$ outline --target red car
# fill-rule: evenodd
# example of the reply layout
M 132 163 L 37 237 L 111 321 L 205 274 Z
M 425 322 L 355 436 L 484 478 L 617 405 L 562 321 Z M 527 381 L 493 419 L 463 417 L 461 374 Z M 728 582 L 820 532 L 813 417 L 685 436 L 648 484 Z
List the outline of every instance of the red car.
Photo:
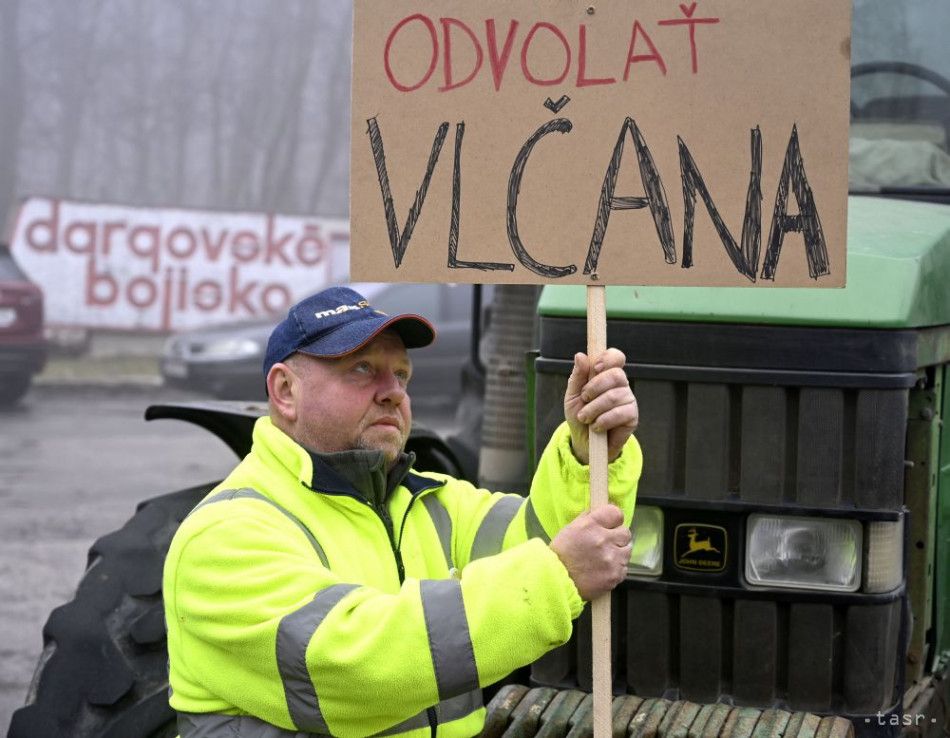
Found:
M 0 406 L 8 406 L 17 402 L 29 389 L 33 376 L 43 368 L 46 360 L 47 348 L 43 333 L 43 295 L 40 289 L 30 281 L 14 261 L 7 244 L 0 244 Z

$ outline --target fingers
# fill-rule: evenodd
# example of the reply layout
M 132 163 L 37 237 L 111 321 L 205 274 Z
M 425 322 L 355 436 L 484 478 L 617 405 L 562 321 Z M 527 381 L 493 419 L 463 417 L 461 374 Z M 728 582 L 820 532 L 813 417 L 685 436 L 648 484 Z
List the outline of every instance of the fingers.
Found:
M 565 394 L 566 401 L 568 400 L 579 397 L 584 387 L 588 380 L 590 372 L 590 363 L 586 354 L 578 352 L 574 357 L 574 366 L 568 381 L 568 385 Z
M 614 348 L 608 348 L 596 361 L 594 368 L 595 376 L 591 377 L 591 371 L 590 360 L 586 354 L 579 352 L 574 355 L 574 365 L 568 383 L 566 394 L 570 398 L 583 396 L 583 402 L 588 402 L 594 397 L 613 386 L 620 386 L 628 383 L 624 374 L 625 356 L 622 352 Z
M 606 557 L 601 568 L 601 572 L 603 579 L 601 586 L 604 593 L 613 589 L 626 579 L 630 555 L 632 548 L 629 544 L 613 550 L 610 555 Z
M 591 521 L 604 529 L 604 540 L 621 549 L 629 547 L 632 541 L 632 534 L 630 528 L 624 525 L 623 512 L 613 504 L 607 504 L 591 511 L 588 515 Z M 625 563 L 629 558 L 629 550 L 621 558 Z
M 577 413 L 577 417 L 580 422 L 591 425 L 598 431 L 608 431 L 615 427 L 631 424 L 638 414 L 635 399 L 628 385 L 612 388 L 597 396 L 581 408 Z
M 632 533 L 630 529 L 624 526 L 613 529 L 610 534 L 613 541 L 617 546 L 622 548 L 629 547 L 632 542 Z M 629 559 L 629 551 L 627 557 Z
M 570 575 L 583 599 L 588 600 L 607 593 L 626 578 L 631 549 L 631 534 L 629 529 L 623 525 L 623 513 L 616 506 L 608 504 L 580 516 L 563 528 L 549 545 L 559 557 Z
M 573 411 L 578 425 L 576 430 L 572 429 L 572 439 L 582 433 L 581 429 L 584 425 L 592 427 L 595 432 L 608 432 L 608 458 L 611 462 L 621 453 L 627 440 L 637 427 L 639 419 L 638 405 L 623 368 L 624 354 L 617 349 L 608 349 L 596 363 L 603 369 L 583 386 L 579 398 L 574 401 Z
M 629 382 L 622 367 L 610 367 L 598 373 L 585 383 L 580 392 L 581 399 L 586 403 L 593 401 L 597 397 L 614 388 L 629 387 Z
M 611 504 L 607 504 L 591 510 L 589 515 L 596 523 L 605 528 L 613 529 L 623 525 L 623 512 L 615 505 Z
M 597 358 L 594 367 L 594 371 L 598 373 L 605 371 L 603 370 L 617 367 L 622 368 L 626 362 L 626 358 L 624 353 L 618 349 L 614 348 L 609 348 Z
M 620 583 L 626 579 L 630 557 L 632 550 L 632 546 L 628 544 L 621 549 L 620 554 L 619 575 L 616 584 Z

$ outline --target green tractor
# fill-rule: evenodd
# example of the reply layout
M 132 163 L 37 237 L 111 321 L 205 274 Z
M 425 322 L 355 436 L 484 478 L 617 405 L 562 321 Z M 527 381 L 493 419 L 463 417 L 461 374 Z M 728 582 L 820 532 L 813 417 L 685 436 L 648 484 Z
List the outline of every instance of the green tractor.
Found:
M 642 414 L 638 435 L 646 459 L 633 528 L 635 543 L 627 580 L 613 594 L 614 736 L 681 738 L 937 735 L 947 733 L 950 644 L 950 439 L 942 424 L 950 403 L 950 83 L 938 70 L 950 70 L 945 34 L 950 15 L 945 3 L 874 3 L 857 0 L 854 14 L 851 170 L 847 288 L 838 290 L 608 287 L 608 343 L 623 350 Z M 214 482 L 143 502 L 126 527 L 95 542 L 75 599 L 54 611 L 44 629 L 45 647 L 25 704 L 14 716 L 9 736 L 173 736 L 177 733 L 167 701 L 167 670 L 161 592 L 161 565 L 174 529 Z M 422 468 L 442 470 L 499 488 L 523 489 L 534 459 L 558 421 L 572 355 L 586 346 L 585 295 L 582 287 L 527 288 L 497 287 L 489 327 L 465 379 L 458 434 L 447 439 L 417 427 L 410 442 Z M 581 615 L 573 640 L 491 690 L 485 736 L 577 736 L 590 735 L 590 616 Z M 180 418 L 206 428 L 243 456 L 261 405 L 213 403 L 149 408 L 147 418 Z
M 729 707 L 755 709 L 747 719 L 784 734 L 774 710 L 846 717 L 858 736 L 914 731 L 933 736 L 946 731 L 950 643 L 947 563 L 950 558 L 950 436 L 943 432 L 943 417 L 950 409 L 950 209 L 943 205 L 852 196 L 849 205 L 849 274 L 845 290 L 608 288 L 608 343 L 623 349 L 641 410 L 640 440 L 646 461 L 638 495 L 630 576 L 613 594 L 614 692 L 656 701 L 651 710 L 674 714 L 663 727 L 729 718 Z M 584 348 L 584 288 L 546 289 L 540 301 L 540 349 L 532 365 L 535 451 L 554 428 L 573 353 Z M 590 690 L 590 628 L 582 619 L 572 643 L 542 658 L 530 671 L 533 685 Z M 702 704 L 722 706 L 703 716 Z

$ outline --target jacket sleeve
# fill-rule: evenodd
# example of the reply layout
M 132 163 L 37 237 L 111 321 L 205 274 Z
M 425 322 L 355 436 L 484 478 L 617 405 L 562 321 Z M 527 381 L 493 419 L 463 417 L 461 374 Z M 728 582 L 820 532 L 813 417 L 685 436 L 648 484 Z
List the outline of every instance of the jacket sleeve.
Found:
M 570 637 L 573 587 L 555 554 L 538 540 L 470 566 L 462 579 L 425 580 L 407 579 L 398 591 L 389 593 L 340 579 L 313 557 L 298 531 L 264 502 L 234 499 L 227 515 L 210 520 L 198 514 L 186 521 L 169 554 L 164 581 L 173 679 L 173 707 L 185 711 L 241 711 L 286 729 L 339 736 L 372 735 L 406 721 L 441 700 L 463 695 L 532 661 Z M 195 704 L 208 693 L 220 696 L 220 703 Z M 188 684 L 201 684 L 202 690 L 190 700 Z M 484 664 L 478 661 L 479 653 L 491 655 Z
M 464 599 L 470 623 L 474 655 L 484 684 L 511 672 L 509 653 L 516 653 L 529 637 L 534 617 L 544 623 L 558 605 L 550 600 L 535 600 L 531 591 L 538 568 L 544 564 L 546 580 L 559 583 L 551 591 L 560 591 L 571 621 L 580 615 L 584 604 L 562 563 L 547 545 L 562 527 L 589 508 L 589 468 L 579 463 L 571 450 L 569 430 L 565 422 L 554 433 L 539 462 L 527 500 L 515 494 L 492 493 L 455 480 L 448 480 L 440 499 L 452 519 L 451 550 L 454 565 L 460 570 L 463 589 L 483 596 Z M 623 510 L 626 524 L 631 524 L 638 480 L 642 466 L 642 456 L 636 439 L 631 437 L 620 456 L 608 466 L 609 499 Z M 498 590 L 495 582 L 504 584 L 509 603 L 497 614 L 491 610 L 498 599 L 483 595 Z M 540 653 L 560 643 L 552 639 Z M 570 622 L 561 625 L 566 628 L 565 642 L 570 635 Z M 506 628 L 496 627 L 503 621 Z
M 527 499 L 512 494 L 492 493 L 470 487 L 461 494 L 446 494 L 441 497 L 454 522 L 452 547 L 456 567 L 463 568 L 470 562 L 511 548 L 530 539 L 538 538 L 547 544 L 566 525 L 590 507 L 589 467 L 580 463 L 571 451 L 569 427 L 563 422 L 552 436 L 539 461 Z M 608 466 L 609 500 L 623 511 L 626 525 L 631 525 L 638 482 L 642 467 L 642 456 L 638 442 L 631 436 L 619 457 Z M 446 485 L 449 492 L 454 491 L 459 483 Z
M 571 450 L 570 433 L 567 423 L 563 422 L 552 436 L 541 458 L 533 480 L 529 497 L 525 510 L 525 523 L 528 534 L 550 540 L 562 527 L 590 508 L 590 468 L 578 461 Z M 608 465 L 608 492 L 610 501 L 623 511 L 625 524 L 629 526 L 632 522 L 638 484 L 643 462 L 641 450 L 635 437 L 631 435 L 617 459 Z

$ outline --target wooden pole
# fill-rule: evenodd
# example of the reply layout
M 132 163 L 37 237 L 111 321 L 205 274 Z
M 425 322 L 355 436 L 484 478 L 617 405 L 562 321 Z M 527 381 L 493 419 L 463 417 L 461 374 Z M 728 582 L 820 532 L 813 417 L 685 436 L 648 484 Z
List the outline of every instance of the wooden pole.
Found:
M 611 598 L 609 593 L 591 601 L 592 636 L 593 738 L 611 738 L 612 732 L 611 613 Z M 587 354 L 591 362 L 591 371 L 598 357 L 606 351 L 606 294 L 604 285 L 587 285 Z M 590 427 L 589 434 L 590 502 L 592 509 L 608 504 L 608 450 L 606 433 L 596 432 Z

